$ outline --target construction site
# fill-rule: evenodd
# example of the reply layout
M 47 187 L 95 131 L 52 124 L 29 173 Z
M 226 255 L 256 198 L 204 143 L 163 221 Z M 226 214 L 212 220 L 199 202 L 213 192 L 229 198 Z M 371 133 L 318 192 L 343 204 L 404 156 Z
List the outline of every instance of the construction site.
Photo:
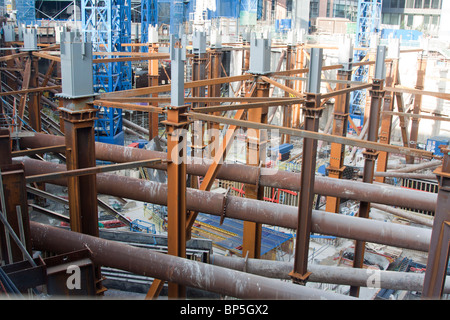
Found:
M 444 21 L 450 17 L 450 1 L 342 0 L 327 1 L 317 0 L 188 0 L 101 0 L 62 1 L 4 0 L 0 2 L 1 25 L 0 84 L 0 299 L 245 300 L 448 300 L 450 296 L 450 75 L 450 30 Z

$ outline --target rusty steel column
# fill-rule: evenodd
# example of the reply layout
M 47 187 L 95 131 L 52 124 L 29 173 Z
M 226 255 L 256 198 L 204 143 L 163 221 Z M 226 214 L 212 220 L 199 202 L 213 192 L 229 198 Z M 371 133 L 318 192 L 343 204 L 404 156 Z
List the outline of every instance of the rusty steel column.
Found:
M 427 63 L 427 57 L 422 53 L 418 56 L 417 67 L 417 77 L 415 89 L 420 90 L 424 89 L 425 76 Z M 417 142 L 419 130 L 419 124 L 420 118 L 413 117 L 411 120 L 411 127 L 409 143 L 409 148 L 417 148 Z M 419 115 L 422 102 L 422 95 L 415 95 L 414 100 L 413 110 L 413 114 Z M 406 163 L 413 164 L 415 158 L 412 156 L 406 156 Z
M 242 253 L 242 256 L 247 256 L 250 258 L 260 258 L 261 252 L 262 224 L 248 221 L 244 221 Z M 264 139 L 261 134 L 260 130 L 249 130 L 247 132 L 247 157 L 246 161 L 248 165 L 259 167 L 264 167 L 265 155 L 266 153 L 265 148 L 266 142 L 260 139 Z M 263 123 L 267 123 L 268 107 L 263 108 L 249 109 L 247 115 L 248 121 Z M 245 197 L 251 199 L 257 199 L 261 200 L 264 194 L 264 187 L 258 184 L 245 184 L 244 188 L 245 192 Z M 263 81 L 257 81 L 256 86 L 256 97 L 268 97 L 269 95 L 270 84 Z
M 427 299 L 439 299 L 442 297 L 448 266 L 450 250 L 450 149 L 446 148 L 441 148 L 444 155 L 443 165 L 434 171 L 437 176 L 439 183 L 438 199 L 435 214 L 426 269 L 425 278 L 423 286 L 422 296 Z
M 148 60 L 148 83 L 149 87 L 154 87 L 158 86 L 159 82 L 159 59 Z M 159 135 L 158 127 L 159 123 L 159 113 L 150 112 L 148 113 L 149 125 L 149 141 L 151 141 L 154 137 Z M 154 45 L 149 46 L 149 52 L 154 53 L 158 53 L 158 48 L 156 44 L 152 44 Z M 150 97 L 157 97 L 159 93 L 153 93 Z M 157 107 L 157 102 L 156 105 Z
M 286 127 L 291 127 L 292 125 L 292 106 L 288 105 L 290 106 L 285 106 L 283 109 L 283 126 Z M 287 45 L 286 56 L 286 65 L 285 69 L 286 71 L 290 70 L 294 68 L 293 63 L 293 46 L 291 45 Z M 281 143 L 290 143 L 290 135 L 283 134 Z M 289 80 L 285 80 L 285 86 L 292 88 L 293 84 L 293 81 Z M 285 97 L 290 97 L 290 94 L 287 92 L 285 92 Z
M 372 89 L 370 90 L 371 100 L 369 114 L 368 141 L 377 141 L 378 137 L 380 107 L 383 101 L 384 92 L 383 87 L 385 75 L 385 57 L 386 47 L 378 45 L 377 50 L 375 70 L 375 75 L 372 81 Z M 377 150 L 366 149 L 363 153 L 365 160 L 364 165 L 363 182 L 368 183 L 373 183 L 375 164 L 378 154 Z M 364 263 L 365 241 L 356 241 L 355 246 L 353 264 L 353 268 L 362 268 Z M 359 208 L 358 217 L 363 218 L 369 218 L 370 206 L 370 202 L 362 201 Z M 355 286 L 350 286 L 350 295 L 355 296 L 359 296 L 359 287 Z
M 221 63 L 222 53 L 220 49 L 217 48 L 209 51 L 209 68 L 208 73 L 210 79 L 216 79 L 220 77 L 221 73 Z M 213 158 L 215 154 L 215 150 L 217 150 L 219 146 L 219 141 L 216 135 L 220 129 L 220 124 L 213 122 L 207 122 L 208 138 L 209 157 Z M 208 97 L 220 97 L 221 93 L 221 84 L 214 84 L 208 86 Z M 213 115 L 220 115 L 220 112 L 214 112 Z M 215 105 L 218 103 L 209 103 L 209 106 Z
M 339 95 L 335 97 L 334 118 L 332 133 L 333 135 L 346 136 L 348 123 L 349 111 L 350 93 L 343 95 Z M 342 179 L 343 172 L 345 168 L 344 164 L 345 154 L 345 145 L 337 143 L 332 143 L 331 145 L 330 160 L 328 168 L 328 176 L 331 178 Z M 352 76 L 352 65 L 353 47 L 350 39 L 347 39 L 339 48 L 340 52 L 339 61 L 344 67 L 337 72 L 337 80 L 343 80 L 350 81 Z M 328 196 L 326 202 L 326 211 L 338 213 L 340 212 L 340 198 L 332 197 Z M 350 83 L 336 83 L 336 91 L 350 87 Z
M 29 124 L 35 131 L 40 132 L 41 130 L 41 114 L 40 116 L 41 109 L 41 105 L 40 101 L 41 93 L 39 92 L 32 93 L 28 93 L 29 96 L 28 101 L 28 106 Z M 28 58 L 31 59 L 31 70 L 29 88 L 35 88 L 39 87 L 39 75 L 38 64 L 39 58 L 32 56 Z
M 9 129 L 3 128 L 0 131 L 0 150 L 1 154 L 0 167 L 1 186 L 0 195 L 0 210 L 18 237 L 22 227 L 24 239 L 21 239 L 28 252 L 32 253 L 29 234 L 30 230 L 27 197 L 24 167 L 22 163 L 12 163 L 11 154 L 11 142 Z M 15 243 L 2 223 L 0 223 L 0 261 L 3 260 L 7 265 L 15 262 L 23 261 L 24 257 L 20 247 Z M 18 213 L 18 206 L 20 209 L 20 216 Z
M 60 116 L 64 121 L 64 127 L 66 147 L 66 159 L 67 170 L 87 168 L 96 166 L 95 151 L 95 143 L 94 122 L 97 109 L 83 109 L 88 101 L 84 99 L 74 100 L 64 99 L 63 104 L 67 107 L 59 108 Z M 73 177 L 68 178 L 68 185 L 69 207 L 71 222 L 71 230 L 95 236 L 98 236 L 98 221 L 97 200 L 96 179 L 95 175 L 85 175 L 87 176 Z M 76 104 L 77 108 L 73 108 Z
M 62 93 L 57 95 L 60 102 L 59 115 L 64 128 L 66 151 L 66 164 L 67 170 L 72 170 L 96 167 L 94 122 L 96 118 L 97 110 L 90 105 L 94 98 L 92 79 L 92 44 L 83 42 L 80 32 L 66 32 L 61 34 L 61 59 L 62 81 Z M 80 233 L 98 237 L 97 179 L 95 173 L 83 176 L 67 177 L 69 205 L 70 225 L 71 230 Z M 101 275 L 100 266 L 95 267 L 96 294 L 100 295 L 106 290 L 101 283 Z
M 204 80 L 206 75 L 206 64 L 207 60 L 206 45 L 206 33 L 197 31 L 194 33 L 193 46 L 193 51 L 194 55 L 193 60 L 193 64 L 192 81 Z M 194 121 L 192 127 L 192 156 L 194 157 L 203 158 L 203 151 L 205 147 L 204 140 L 204 125 L 202 121 Z M 196 87 L 192 89 L 192 97 L 205 97 L 205 87 Z M 205 107 L 205 102 L 197 102 L 192 104 L 192 108 L 198 108 Z M 193 175 L 191 183 L 193 187 L 197 187 L 197 177 Z
M 167 106 L 167 120 L 162 122 L 166 126 L 167 136 L 167 157 L 168 155 L 167 173 L 168 201 L 167 199 L 168 225 L 168 254 L 178 257 L 185 258 L 186 254 L 186 165 L 187 131 L 189 124 L 186 114 L 188 107 L 184 103 L 184 66 L 186 58 L 186 54 L 185 39 L 180 43 L 173 34 L 171 36 L 171 102 L 172 106 Z M 168 295 L 170 299 L 181 299 L 186 298 L 186 287 L 173 282 L 169 282 L 168 287 Z
M 295 251 L 294 268 L 290 275 L 294 283 L 305 284 L 310 274 L 307 268 L 308 262 L 309 243 L 311 228 L 311 220 L 314 198 L 314 185 L 316 165 L 317 140 L 304 138 L 303 143 L 302 165 L 298 209 L 298 222 L 295 246 Z M 318 132 L 319 126 L 319 120 L 324 108 L 320 106 L 321 101 L 320 96 L 321 70 L 322 66 L 323 52 L 322 48 L 311 48 L 310 63 L 307 87 L 306 101 L 304 110 L 305 114 L 305 130 Z
M 388 58 L 393 58 L 389 65 L 386 76 L 385 87 L 394 87 L 398 82 L 398 72 L 399 64 L 400 44 L 399 39 L 394 39 L 389 42 Z M 382 143 L 390 144 L 390 140 L 392 123 L 392 116 L 383 114 L 381 117 L 381 127 L 379 135 L 379 142 Z M 376 171 L 379 172 L 386 172 L 389 154 L 383 151 L 379 153 Z M 393 111 L 395 96 L 393 93 L 388 91 L 385 95 L 382 110 L 385 111 Z M 385 182 L 385 176 L 375 176 L 375 181 L 383 183 Z

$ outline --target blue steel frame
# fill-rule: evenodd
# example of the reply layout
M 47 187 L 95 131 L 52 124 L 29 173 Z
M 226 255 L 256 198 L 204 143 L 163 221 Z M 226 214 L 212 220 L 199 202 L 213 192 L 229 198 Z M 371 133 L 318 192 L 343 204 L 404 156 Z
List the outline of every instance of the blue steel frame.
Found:
M 370 46 L 371 35 L 378 32 L 380 27 L 381 21 L 382 0 L 358 0 L 357 30 L 355 42 L 355 47 L 361 48 L 364 47 L 369 48 Z M 362 125 L 366 96 L 366 90 L 360 90 L 358 91 L 352 91 L 350 98 L 350 111 L 351 117 L 359 117 Z M 353 81 L 357 81 L 366 82 L 368 79 L 368 66 L 361 66 L 353 73 Z M 353 62 L 358 62 L 362 60 L 368 52 L 364 50 L 355 50 Z
M 158 0 L 141 0 L 141 43 L 145 43 L 148 42 L 148 30 L 149 26 L 156 26 L 158 23 Z M 148 48 L 144 46 L 141 49 L 142 52 L 148 52 Z
M 94 52 L 126 52 L 130 51 L 130 47 L 122 47 L 122 43 L 131 43 L 131 0 L 82 0 L 82 31 L 84 36 L 84 40 L 92 42 Z M 110 62 L 106 63 L 98 63 L 94 64 L 94 91 L 98 93 L 103 92 L 110 92 L 124 90 L 128 90 L 132 88 L 132 79 L 131 62 Z M 124 141 L 124 134 L 122 126 L 122 110 L 113 108 L 99 107 L 98 118 L 95 123 L 96 137 L 96 141 L 123 145 Z M 106 58 L 112 58 L 115 56 L 106 56 Z

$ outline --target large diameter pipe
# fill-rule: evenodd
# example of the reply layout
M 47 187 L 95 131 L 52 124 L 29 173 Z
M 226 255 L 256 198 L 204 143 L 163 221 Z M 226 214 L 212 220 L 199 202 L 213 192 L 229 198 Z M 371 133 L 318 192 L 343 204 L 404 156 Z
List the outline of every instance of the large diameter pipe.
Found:
M 308 269 L 311 273 L 308 282 L 329 283 L 343 285 L 349 285 L 411 291 L 423 291 L 424 274 L 409 272 L 402 272 L 366 269 L 356 269 L 348 267 L 329 266 L 325 265 L 309 264 Z M 293 262 L 278 261 L 255 259 L 248 259 L 237 257 L 231 257 L 216 255 L 212 255 L 211 260 L 212 264 L 223 267 L 255 274 L 266 277 L 281 279 L 290 279 L 289 273 L 293 270 Z M 444 289 L 444 293 L 450 293 L 450 278 L 448 275 Z
M 31 236 L 33 248 L 37 250 L 44 250 L 60 254 L 81 249 L 88 247 L 92 254 L 92 259 L 96 264 L 126 271 L 200 289 L 243 299 L 328 299 L 332 300 L 351 299 L 350 297 L 307 287 L 224 268 L 191 260 L 160 253 L 150 250 L 66 230 L 35 222 L 31 222 Z
M 361 218 L 329 213 L 322 211 L 313 210 L 312 219 L 312 232 L 346 238 L 371 242 L 415 250 L 428 251 L 431 237 L 431 231 L 427 229 Z M 210 192 L 187 188 L 186 205 L 188 210 L 226 217 L 295 229 L 297 225 L 298 216 L 296 207 L 261 201 L 231 196 Z M 161 183 L 110 174 L 97 174 L 97 189 L 99 193 L 163 205 L 167 205 L 167 185 Z M 26 175 L 33 175 L 54 172 L 64 171 L 66 166 L 25 158 L 18 159 L 24 163 Z M 66 179 L 58 179 L 50 182 L 61 185 L 66 185 Z
M 349 180 L 331 178 L 316 176 L 314 187 L 314 193 L 322 195 L 354 200 L 370 202 L 434 212 L 437 199 L 437 194 L 388 186 L 381 186 Z M 222 179 L 290 190 L 299 191 L 301 174 L 265 168 L 254 167 L 246 165 L 224 163 L 217 174 L 217 179 Z M 96 142 L 96 155 L 97 159 L 119 163 L 156 158 L 167 159 L 166 153 L 135 148 L 131 148 Z M 64 144 L 64 138 L 48 134 L 37 133 L 32 137 L 22 137 L 20 143 L 22 148 L 34 148 Z M 195 158 L 188 158 L 187 173 L 198 176 L 204 176 L 212 160 Z M 151 167 L 157 169 L 166 170 L 167 164 L 159 164 Z

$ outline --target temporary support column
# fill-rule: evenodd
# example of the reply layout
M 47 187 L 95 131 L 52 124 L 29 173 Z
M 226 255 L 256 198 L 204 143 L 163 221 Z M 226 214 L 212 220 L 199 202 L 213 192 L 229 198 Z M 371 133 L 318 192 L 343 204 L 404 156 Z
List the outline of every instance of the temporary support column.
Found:
M 159 59 L 148 60 L 148 87 L 154 87 L 158 86 L 159 80 Z M 154 53 L 158 53 L 158 32 L 157 27 L 149 26 L 148 31 L 148 41 L 150 45 L 147 52 Z M 158 128 L 159 124 L 159 113 L 150 112 L 148 113 L 149 119 L 149 141 L 159 134 Z M 150 95 L 153 97 L 157 97 L 159 93 L 154 93 Z M 142 1 L 142 5 L 145 1 Z
M 419 90 L 423 90 L 424 88 L 425 77 L 427 61 L 427 57 L 422 52 L 419 56 L 417 63 L 417 77 L 415 89 Z M 417 144 L 419 128 L 419 124 L 420 118 L 414 116 L 411 120 L 411 128 L 409 144 L 409 148 L 417 148 Z M 415 95 L 413 109 L 413 114 L 419 115 L 422 102 L 422 95 Z M 410 164 L 414 164 L 414 156 L 406 156 L 406 163 Z
M 429 299 L 438 299 L 442 297 L 448 266 L 450 251 L 450 163 L 450 149 L 442 148 L 443 156 L 443 165 L 434 171 L 437 176 L 439 184 L 439 188 L 437 202 L 432 230 L 430 245 L 422 294 L 422 297 Z
M 216 79 L 220 77 L 221 73 L 221 63 L 222 53 L 221 48 L 220 37 L 217 38 L 215 45 L 215 49 L 211 49 L 209 53 L 209 69 L 208 71 L 210 79 Z M 217 150 L 219 146 L 218 133 L 220 129 L 220 125 L 217 123 L 207 123 L 208 130 L 209 150 L 210 156 L 213 158 L 215 154 L 215 150 Z M 221 93 L 221 84 L 213 84 L 208 86 L 208 97 L 220 97 Z M 215 105 L 217 103 L 210 103 L 209 106 Z M 215 112 L 214 115 L 220 115 L 220 113 Z
M 168 221 L 168 254 L 171 255 L 184 258 L 186 257 L 186 164 L 187 130 L 189 123 L 186 115 L 187 111 L 187 107 L 184 103 L 184 64 L 186 60 L 186 54 L 185 37 L 181 44 L 174 35 L 171 35 L 171 51 L 170 55 L 171 59 L 171 106 L 167 106 L 167 119 L 163 122 L 166 126 L 168 146 L 168 151 L 167 155 L 168 159 L 167 169 L 168 183 L 168 199 L 167 203 Z M 168 289 L 168 297 L 171 299 L 181 299 L 186 297 L 186 288 L 176 283 L 169 282 Z
M 93 84 L 92 51 L 92 43 L 82 42 L 82 35 L 77 32 L 66 32 L 61 34 L 61 60 L 62 82 L 62 93 L 57 96 L 61 98 L 60 117 L 64 122 L 64 127 L 66 150 L 66 162 L 67 170 L 96 167 L 94 122 L 97 110 L 89 104 L 94 99 Z M 96 174 L 82 176 L 68 177 L 68 188 L 70 223 L 71 230 L 77 232 L 99 237 L 98 222 L 97 193 Z M 105 290 L 101 284 L 100 267 L 96 267 L 96 290 L 98 295 Z
M 270 70 L 270 51 L 271 53 L 270 39 L 260 39 L 252 38 L 250 52 L 250 67 L 249 72 L 256 75 L 267 74 Z M 248 221 L 244 221 L 242 256 L 246 256 L 249 258 L 260 258 L 261 252 L 262 228 L 262 224 Z M 264 165 L 266 155 L 265 144 L 266 137 L 262 137 L 262 130 L 247 129 L 247 146 L 246 161 L 248 165 L 260 167 Z M 260 123 L 267 123 L 268 106 L 263 108 L 253 108 L 248 110 L 247 115 L 248 121 Z M 260 186 L 258 180 L 253 184 L 245 184 L 245 197 L 252 199 L 262 199 L 264 192 L 264 187 Z M 269 97 L 270 84 L 261 80 L 257 80 L 256 85 L 256 97 Z
M 384 93 L 383 87 L 385 75 L 385 58 L 386 46 L 378 46 L 377 49 L 374 78 L 372 81 L 372 89 L 370 90 L 371 100 L 369 115 L 368 136 L 367 140 L 375 142 L 378 140 L 380 106 L 382 105 Z M 378 154 L 377 150 L 367 149 L 363 152 L 365 159 L 363 177 L 363 182 L 368 183 L 373 183 L 374 172 L 375 164 Z M 364 263 L 365 241 L 355 241 L 353 268 L 362 268 Z M 361 201 L 358 216 L 361 218 L 369 218 L 370 206 L 370 202 Z M 350 295 L 355 296 L 359 296 L 359 287 L 351 286 L 350 289 Z
M 292 125 L 292 106 L 290 105 L 288 106 L 284 106 L 283 113 L 283 126 L 286 127 L 291 127 Z M 286 54 L 286 64 L 285 71 L 290 70 L 294 68 L 293 63 L 293 46 L 291 45 L 287 45 Z M 290 136 L 283 133 L 282 138 L 282 143 L 290 143 Z M 289 80 L 285 80 L 285 85 L 291 89 L 293 85 L 293 81 Z M 285 92 L 285 97 L 289 97 L 290 93 L 289 92 Z
M 389 42 L 388 54 L 387 58 L 391 58 L 393 62 L 390 62 L 386 78 L 385 87 L 392 87 L 397 84 L 400 48 L 400 43 L 399 39 L 390 39 Z M 390 140 L 392 123 L 392 115 L 387 115 L 383 114 L 381 117 L 381 127 L 379 135 L 379 142 L 381 143 L 390 144 Z M 386 172 L 387 168 L 389 154 L 383 151 L 379 153 L 377 164 L 377 172 Z M 395 96 L 393 93 L 388 91 L 384 98 L 384 102 L 382 108 L 383 111 L 393 111 Z M 380 176 L 375 178 L 375 181 L 384 183 L 385 177 Z
M 0 159 L 0 209 L 1 213 L 6 219 L 16 235 L 21 238 L 22 242 L 29 253 L 31 253 L 30 230 L 27 201 L 27 197 L 24 167 L 23 163 L 17 164 L 12 164 L 11 153 L 11 142 L 9 129 L 3 127 L 0 131 L 0 151 L 1 155 Z M 20 248 L 15 242 L 4 225 L 0 221 L 0 265 L 2 265 L 2 259 L 5 264 L 17 262 L 24 260 L 23 254 Z
M 294 283 L 305 284 L 310 274 L 307 269 L 310 234 L 311 230 L 311 219 L 314 196 L 314 188 L 317 146 L 317 140 L 304 137 L 303 144 L 302 162 L 298 211 L 298 220 L 295 253 L 293 271 L 289 274 Z M 320 106 L 320 89 L 323 52 L 321 48 L 311 48 L 309 72 L 307 86 L 306 101 L 304 110 L 305 114 L 305 130 L 318 132 L 319 126 L 319 120 L 324 108 Z
M 348 124 L 350 93 L 336 96 L 335 101 L 334 112 L 333 135 L 346 136 Z M 353 46 L 350 38 L 346 38 L 339 48 L 339 64 L 343 65 L 342 69 L 338 70 L 337 76 L 337 80 L 350 81 L 352 76 L 352 66 Z M 337 143 L 331 143 L 330 164 L 328 168 L 329 177 L 332 178 L 342 179 L 343 172 L 345 168 L 344 164 L 345 152 L 345 145 Z M 338 213 L 340 212 L 340 198 L 327 196 L 326 211 Z M 347 88 L 350 86 L 348 82 L 346 83 L 336 83 L 336 91 Z
M 206 48 L 206 36 L 205 32 L 196 31 L 193 36 L 193 52 L 194 56 L 193 61 L 193 68 L 192 81 L 203 80 L 205 79 L 206 72 L 206 63 L 207 59 Z M 203 151 L 205 147 L 204 142 L 204 126 L 202 121 L 194 121 L 193 125 L 192 136 L 192 152 L 193 152 L 192 156 L 203 158 Z M 192 89 L 192 97 L 205 97 L 205 87 L 203 86 L 201 87 L 196 87 Z M 193 103 L 193 107 L 196 108 L 204 107 L 205 103 L 201 102 Z M 194 184 L 193 187 L 197 187 Z M 193 183 L 196 184 L 196 181 Z

